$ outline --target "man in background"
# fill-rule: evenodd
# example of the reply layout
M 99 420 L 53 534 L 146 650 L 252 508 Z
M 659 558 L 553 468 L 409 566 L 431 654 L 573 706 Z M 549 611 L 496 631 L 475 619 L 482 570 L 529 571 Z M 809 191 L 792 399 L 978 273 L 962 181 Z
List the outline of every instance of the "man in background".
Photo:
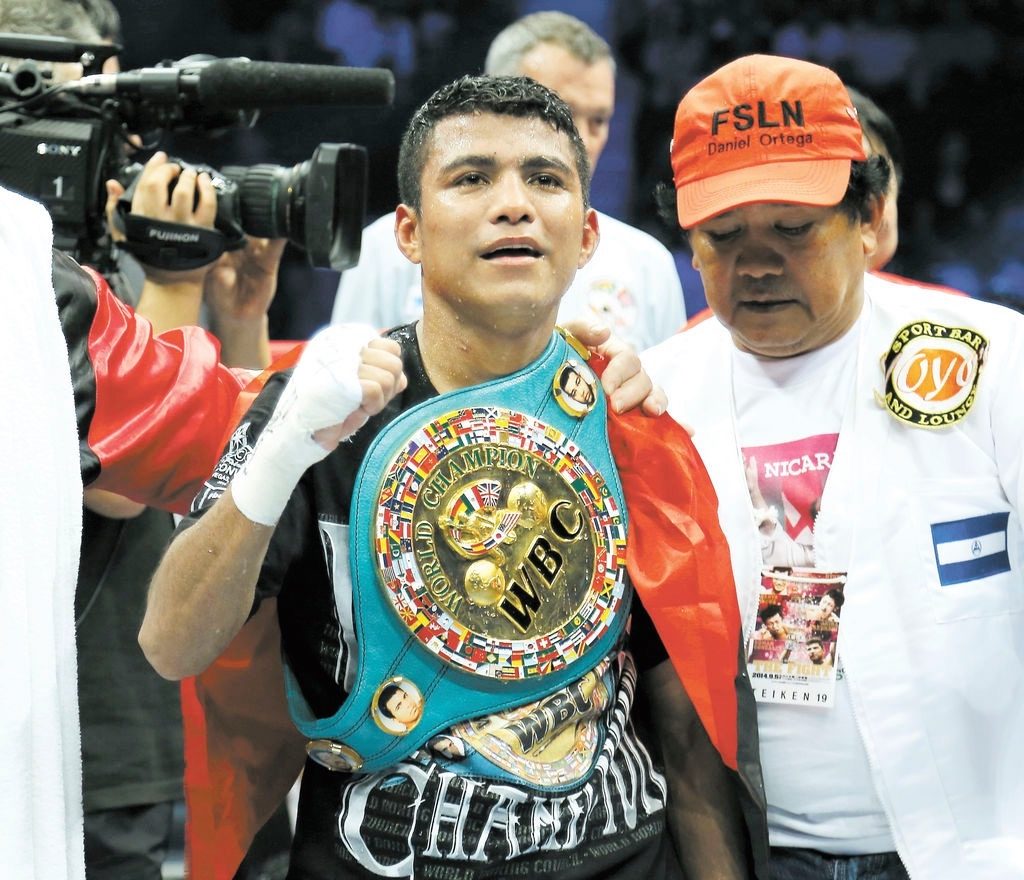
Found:
M 867 95 L 847 85 L 849 96 L 857 112 L 863 135 L 863 144 L 866 155 L 879 155 L 887 161 L 890 167 L 890 178 L 881 227 L 879 231 L 877 247 L 869 262 L 869 269 L 882 270 L 894 257 L 898 244 L 898 197 L 903 178 L 903 168 L 904 156 L 901 138 L 891 118 Z
M 681 327 L 685 319 L 682 289 L 673 259 L 668 250 L 649 234 L 599 212 L 601 241 L 592 261 L 578 272 L 560 307 L 559 320 L 597 317 L 638 351 L 662 341 Z M 609 45 L 582 21 L 561 12 L 539 12 L 525 17 L 508 26 L 492 41 L 485 64 L 486 75 L 526 75 L 556 92 L 572 109 L 575 123 L 585 145 L 592 174 L 607 142 L 615 95 L 615 65 Z M 404 258 L 395 242 L 393 213 L 376 220 L 364 230 L 359 264 L 342 275 L 332 317 L 334 323 L 359 321 L 384 329 L 416 318 L 423 311 L 419 268 Z

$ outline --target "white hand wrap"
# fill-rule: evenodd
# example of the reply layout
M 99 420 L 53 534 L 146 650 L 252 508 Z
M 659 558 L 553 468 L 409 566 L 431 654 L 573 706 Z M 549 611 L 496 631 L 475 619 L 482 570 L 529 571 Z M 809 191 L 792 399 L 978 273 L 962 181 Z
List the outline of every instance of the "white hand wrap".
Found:
M 319 332 L 309 341 L 272 415 L 250 455 L 231 482 L 231 492 L 236 508 L 250 520 L 265 525 L 275 525 L 300 479 L 308 468 L 328 455 L 329 451 L 313 439 L 313 432 L 343 423 L 362 404 L 362 391 L 358 375 L 362 348 L 380 334 L 366 325 L 351 324 L 331 326 Z

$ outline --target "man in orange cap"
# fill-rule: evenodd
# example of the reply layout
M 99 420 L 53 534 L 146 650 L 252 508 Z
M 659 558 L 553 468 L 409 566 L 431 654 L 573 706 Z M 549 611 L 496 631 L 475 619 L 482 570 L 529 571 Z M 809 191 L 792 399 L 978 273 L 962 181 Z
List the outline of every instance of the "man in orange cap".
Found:
M 689 423 L 719 497 L 721 522 L 729 540 L 745 636 L 750 641 L 759 606 L 781 602 L 789 620 L 807 616 L 827 590 L 842 587 L 845 601 L 828 649 L 839 649 L 829 669 L 804 661 L 812 627 L 785 660 L 746 654 L 756 698 L 774 878 L 820 878 L 840 876 L 963 878 L 1021 876 L 1024 865 L 1024 827 L 1018 819 L 1024 784 L 1017 740 L 1024 721 L 1024 657 L 1021 508 L 1024 504 L 1024 422 L 1016 396 L 1024 365 L 1024 318 L 1005 309 L 866 274 L 877 246 L 888 189 L 888 166 L 881 157 L 866 157 L 856 111 L 840 79 L 827 68 L 787 58 L 752 55 L 723 66 L 685 94 L 677 111 L 671 157 L 675 187 L 672 199 L 716 318 L 647 351 L 644 366 L 668 392 L 670 413 Z M 811 566 L 773 571 L 767 553 L 776 531 L 810 549 Z

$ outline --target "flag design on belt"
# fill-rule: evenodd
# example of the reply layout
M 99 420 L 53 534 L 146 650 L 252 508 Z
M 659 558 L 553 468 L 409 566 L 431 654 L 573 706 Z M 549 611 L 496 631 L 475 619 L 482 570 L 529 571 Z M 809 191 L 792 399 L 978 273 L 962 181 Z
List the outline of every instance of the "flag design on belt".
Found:
M 484 480 L 476 483 L 467 488 L 455 501 L 450 511 L 450 515 L 455 518 L 461 514 L 468 515 L 482 508 L 497 509 L 500 500 L 501 484 L 498 480 Z
M 519 521 L 520 513 L 509 510 L 498 510 L 502 487 L 499 480 L 481 480 L 469 486 L 456 497 L 449 507 L 447 514 L 451 539 L 466 553 L 474 555 L 484 555 L 500 545 Z

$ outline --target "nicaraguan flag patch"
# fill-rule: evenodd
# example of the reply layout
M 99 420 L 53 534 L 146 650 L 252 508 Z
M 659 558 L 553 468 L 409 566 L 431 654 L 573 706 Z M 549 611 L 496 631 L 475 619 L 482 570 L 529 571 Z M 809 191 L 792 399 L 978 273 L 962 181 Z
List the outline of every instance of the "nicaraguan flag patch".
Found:
M 931 525 L 932 537 L 940 584 L 945 587 L 1011 571 L 1007 547 L 1007 536 L 1008 512 L 1002 512 Z

